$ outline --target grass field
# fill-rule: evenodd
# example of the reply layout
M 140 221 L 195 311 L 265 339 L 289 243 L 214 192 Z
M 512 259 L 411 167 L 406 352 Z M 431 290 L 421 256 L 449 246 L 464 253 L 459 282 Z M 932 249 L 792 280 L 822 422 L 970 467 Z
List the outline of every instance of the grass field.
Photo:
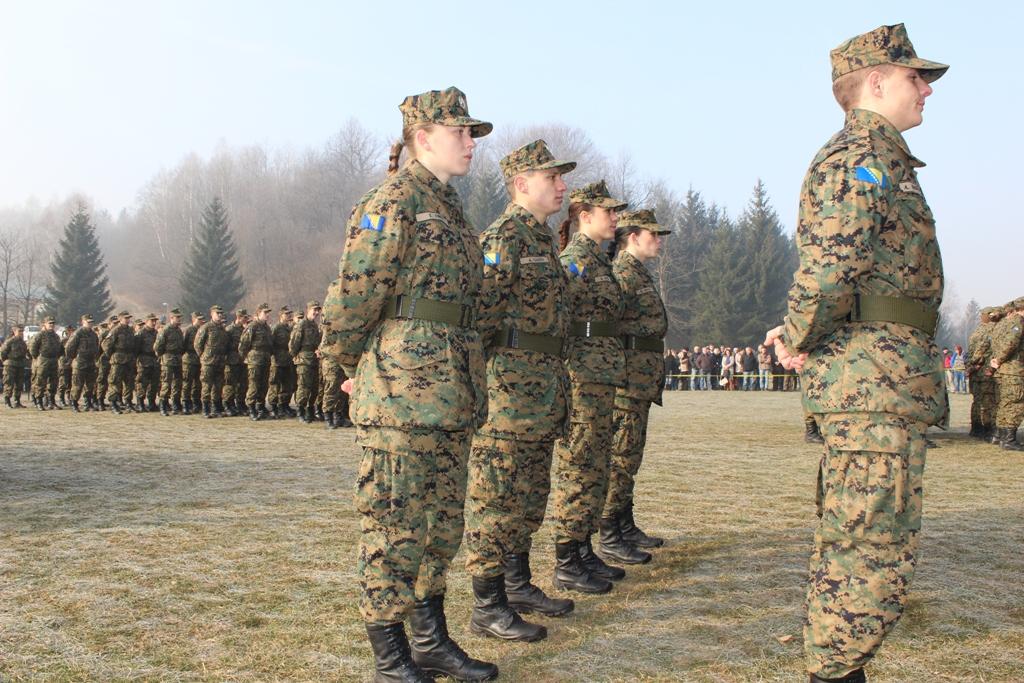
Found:
M 4 410 L 0 416 L 0 679 L 6 681 L 369 681 L 371 656 L 357 612 L 355 562 L 358 524 L 350 498 L 358 454 L 351 430 L 333 432 L 293 421 L 252 423 L 243 418 L 215 420 Z M 820 449 L 805 444 L 797 395 L 677 392 L 653 411 L 647 455 L 638 483 L 637 517 L 643 527 L 669 538 L 651 565 L 633 569 L 608 597 L 579 597 L 572 617 L 547 620 L 550 638 L 534 645 L 497 643 L 467 633 L 471 596 L 460 553 L 449 579 L 450 628 L 468 652 L 497 662 L 506 681 L 802 681 L 801 606 L 814 523 L 813 485 Z M 925 518 L 919 565 L 907 613 L 868 672 L 874 681 L 1024 681 L 1024 458 L 966 438 L 968 399 L 956 396 L 953 431 L 933 435 L 941 448 L 930 451 L 925 480 Z M 551 540 L 547 524 L 538 535 L 533 562 L 540 585 L 550 590 Z

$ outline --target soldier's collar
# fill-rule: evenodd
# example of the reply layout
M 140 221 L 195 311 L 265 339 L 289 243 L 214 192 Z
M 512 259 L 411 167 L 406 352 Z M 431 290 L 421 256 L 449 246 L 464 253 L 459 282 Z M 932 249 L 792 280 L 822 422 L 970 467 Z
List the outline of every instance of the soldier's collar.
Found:
M 595 257 L 607 261 L 608 259 L 606 252 L 601 247 L 601 243 L 591 238 L 579 231 L 577 231 L 572 239 L 586 246 L 584 247 L 591 252 Z
M 854 109 L 847 113 L 847 124 L 866 129 L 879 135 L 889 143 L 899 148 L 909 160 L 911 166 L 917 168 L 927 165 L 911 153 L 904 137 L 885 117 L 875 112 L 863 109 Z
M 517 218 L 525 224 L 532 230 L 536 232 L 550 237 L 551 233 L 550 229 L 545 223 L 541 223 L 529 210 L 514 202 L 510 202 L 506 209 L 506 213 Z
M 454 188 L 449 184 L 442 183 L 433 173 L 417 160 L 413 159 L 407 165 L 407 169 L 412 176 L 429 187 L 449 202 L 458 201 L 458 195 Z

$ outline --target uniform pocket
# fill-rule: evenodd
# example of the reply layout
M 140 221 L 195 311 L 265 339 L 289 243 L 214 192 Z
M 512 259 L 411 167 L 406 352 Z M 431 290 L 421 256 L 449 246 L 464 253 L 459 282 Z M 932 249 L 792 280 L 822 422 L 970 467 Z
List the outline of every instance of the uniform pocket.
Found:
M 383 367 L 390 367 L 406 370 L 416 370 L 446 360 L 448 356 L 448 344 L 442 332 L 423 328 L 401 330 L 402 334 L 385 334 L 380 341 L 378 357 Z

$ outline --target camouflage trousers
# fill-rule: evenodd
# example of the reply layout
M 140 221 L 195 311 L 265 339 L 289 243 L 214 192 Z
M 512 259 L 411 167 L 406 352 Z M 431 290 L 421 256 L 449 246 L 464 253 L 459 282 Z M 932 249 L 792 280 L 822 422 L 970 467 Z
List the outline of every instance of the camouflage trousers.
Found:
M 996 411 L 996 427 L 1001 428 L 1017 429 L 1024 418 L 1024 377 L 1001 375 L 996 375 L 996 381 L 998 396 Z
M 160 370 L 160 389 L 159 396 L 162 401 L 171 401 L 177 403 L 181 401 L 183 384 L 183 369 L 182 365 L 178 365 L 162 364 Z
M 8 366 L 4 366 L 4 394 L 5 398 L 17 401 L 21 398 L 24 379 L 26 369 L 20 366 L 16 367 Z
M 121 394 L 122 400 L 125 404 L 131 404 L 133 400 L 137 370 L 134 362 L 130 362 L 125 365 L 125 377 Z
M 804 628 L 804 646 L 808 670 L 822 678 L 839 678 L 868 663 L 903 613 L 916 564 L 916 548 L 921 525 L 923 484 L 926 451 L 925 424 L 882 413 L 817 415 L 826 446 L 819 470 L 818 505 L 820 520 L 815 535 L 815 548 L 810 560 L 810 582 L 806 602 L 807 616 Z
M 225 371 L 223 391 L 223 398 L 225 403 L 244 400 L 248 387 L 248 378 L 246 366 L 240 363 L 238 364 L 226 364 Z
M 98 362 L 96 396 L 101 399 L 107 397 L 108 384 L 110 369 L 110 363 L 105 356 L 101 356 Z
M 990 376 L 986 376 L 982 370 L 974 373 L 970 380 L 970 388 L 973 396 L 971 408 L 971 424 L 989 427 L 994 426 L 997 400 L 995 380 Z
M 612 436 L 612 417 L 615 387 L 610 385 L 571 383 L 571 409 L 567 436 L 556 441 L 554 452 L 555 461 L 552 500 L 556 542 L 584 541 L 597 531 L 607 493 L 608 475 Z
M 36 399 L 41 399 L 46 395 L 52 397 L 56 394 L 58 375 L 56 360 L 49 362 L 35 363 L 33 367 L 32 386 L 32 394 Z
M 646 440 L 650 401 L 618 398 L 612 417 L 614 435 L 612 440 L 608 488 L 604 511 L 605 517 L 616 517 L 627 510 L 633 502 L 636 475 L 641 467 Z
M 295 397 L 298 408 L 316 408 L 319 390 L 319 363 L 315 363 L 296 364 L 296 382 Z
M 97 377 L 98 371 L 95 365 L 81 367 L 76 365 L 73 369 L 72 373 L 71 388 L 71 400 L 75 402 L 79 401 L 84 391 L 87 400 L 96 398 L 97 394 Z
M 266 364 L 261 365 L 249 365 L 247 368 L 247 389 L 244 402 L 248 405 L 256 404 L 261 405 L 265 402 L 268 389 L 268 382 L 270 366 Z
M 270 371 L 268 397 L 268 402 L 272 405 L 278 405 L 285 407 L 289 405 L 293 394 L 295 390 L 295 367 L 292 365 L 279 365 L 272 363 Z
M 460 545 L 463 533 L 463 507 L 465 499 L 467 462 L 471 433 L 385 428 L 360 428 L 357 438 L 364 450 L 356 481 L 355 505 L 361 517 L 361 534 L 358 559 L 361 591 L 360 611 L 365 622 L 390 623 L 404 620 L 414 601 L 442 594 L 446 587 L 446 573 Z
M 348 394 L 341 390 L 341 386 L 346 379 L 344 372 L 341 367 L 333 363 L 321 363 L 322 384 L 321 391 L 321 406 L 324 412 L 340 412 L 348 415 Z
M 136 396 L 138 400 L 148 399 L 151 403 L 155 400 L 159 390 L 159 383 L 160 371 L 158 365 L 142 365 L 140 362 L 137 366 L 135 386 Z
M 553 441 L 534 442 L 503 439 L 477 434 L 473 438 L 470 452 L 466 514 L 467 571 L 473 576 L 492 578 L 503 574 L 503 557 L 508 554 L 530 552 L 533 535 L 543 523 L 550 487 Z
M 200 365 L 191 363 L 185 362 L 182 369 L 182 399 L 197 404 L 201 401 Z
M 72 383 L 72 366 L 65 364 L 58 365 L 58 379 L 57 392 L 62 394 L 71 391 Z
M 201 389 L 201 401 L 213 403 L 221 400 L 223 390 L 224 374 L 224 364 L 220 363 L 203 364 L 200 371 Z
M 108 381 L 107 400 L 112 403 L 116 400 L 120 400 L 130 391 L 128 388 L 130 375 L 135 370 L 127 363 L 111 363 Z

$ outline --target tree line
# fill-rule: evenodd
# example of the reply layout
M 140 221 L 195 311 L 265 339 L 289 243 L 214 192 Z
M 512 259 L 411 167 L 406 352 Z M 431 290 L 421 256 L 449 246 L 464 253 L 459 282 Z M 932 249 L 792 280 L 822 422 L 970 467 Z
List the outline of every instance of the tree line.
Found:
M 265 302 L 298 306 L 309 298 L 320 298 L 336 274 L 347 218 L 359 198 L 383 177 L 389 144 L 352 119 L 320 147 L 298 151 L 272 151 L 257 145 L 235 148 L 222 145 L 207 160 L 191 153 L 173 168 L 162 170 L 143 184 L 134 207 L 114 217 L 82 196 L 41 206 L 38 202 L 0 212 L 0 323 L 5 332 L 14 321 L 27 322 L 51 313 L 64 325 L 86 312 L 103 317 L 116 305 L 140 313 L 176 306 L 201 311 L 216 302 L 228 308 Z M 681 193 L 662 180 L 641 176 L 628 154 L 612 157 L 602 152 L 582 129 L 557 124 L 506 130 L 480 140 L 470 175 L 452 180 L 464 201 L 467 218 L 480 231 L 498 217 L 509 200 L 497 160 L 520 145 L 541 137 L 563 158 L 580 162 L 566 182 L 573 188 L 602 178 L 633 208 L 654 208 L 659 221 L 674 232 L 664 239 L 662 255 L 651 266 L 669 313 L 668 346 L 703 344 L 756 345 L 785 312 L 787 290 L 798 261 L 794 241 L 778 217 L 763 182 L 755 181 L 748 204 L 736 217 L 692 187 Z M 940 335 L 963 340 L 973 327 L 965 316 L 947 314 Z M 556 230 L 561 214 L 550 221 Z

